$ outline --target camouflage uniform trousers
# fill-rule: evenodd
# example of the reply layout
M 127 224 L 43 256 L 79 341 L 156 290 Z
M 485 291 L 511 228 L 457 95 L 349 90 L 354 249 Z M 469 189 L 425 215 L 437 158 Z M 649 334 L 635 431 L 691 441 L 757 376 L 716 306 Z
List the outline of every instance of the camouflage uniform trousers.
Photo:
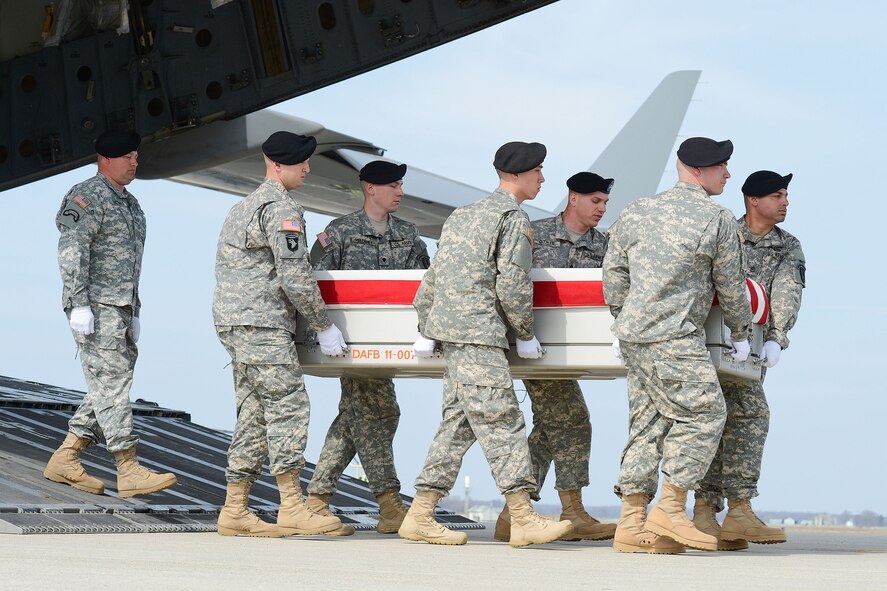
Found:
M 133 420 L 132 409 L 129 395 L 133 380 L 133 372 L 138 353 L 133 337 L 132 324 L 133 313 L 131 308 L 93 303 L 91 307 L 95 321 L 93 334 L 84 336 L 72 330 L 77 344 L 87 387 L 87 392 L 79 407 L 69 422 L 69 430 L 77 436 L 98 443 L 104 436 L 108 451 L 114 453 L 134 447 L 138 442 L 138 436 L 133 433 Z
M 390 490 L 401 490 L 394 463 L 393 442 L 400 415 L 392 379 L 357 378 L 348 376 L 341 378 L 341 396 L 338 414 L 329 428 L 313 477 L 308 486 L 308 492 L 314 494 L 332 494 L 336 489 L 336 484 L 354 456 L 358 453 L 372 493 L 377 495 Z
M 696 496 L 717 507 L 719 512 L 724 509 L 724 499 L 751 499 L 758 495 L 757 484 L 759 480 L 764 447 L 769 430 L 770 412 L 761 381 L 723 380 L 721 384 L 727 408 L 727 417 L 718 451 L 706 475 L 696 492 Z
M 257 480 L 265 458 L 269 457 L 271 475 L 277 475 L 294 470 L 301 470 L 304 464 L 304 451 L 307 439 L 310 405 L 304 384 L 303 372 L 298 362 L 292 334 L 282 329 L 245 326 L 217 327 L 217 334 L 231 357 L 236 395 L 236 424 L 228 452 L 227 481 Z
M 532 475 L 524 418 L 516 398 L 504 350 L 497 347 L 443 342 L 447 370 L 444 377 L 444 394 L 442 420 L 428 453 L 424 467 L 415 484 L 416 490 L 430 490 L 446 496 L 454 485 L 465 454 L 475 441 L 479 442 L 490 467 L 497 486 L 503 494 L 523 489 L 531 492 L 536 489 L 536 482 Z
M 581 489 L 589 484 L 589 464 L 592 430 L 587 406 L 578 382 L 574 380 L 523 380 L 531 401 L 533 417 L 533 429 L 528 439 L 533 474 L 539 486 L 532 496 L 538 501 L 540 491 L 553 460 L 556 474 L 555 489 L 563 491 Z
M 675 339 L 652 343 L 621 342 L 623 358 L 628 369 L 629 425 L 629 438 L 622 455 L 619 482 L 616 488 L 617 495 L 643 493 L 655 496 L 658 486 L 658 470 L 661 459 L 663 476 L 671 483 L 682 488 L 695 489 L 706 473 L 718 448 L 726 417 L 724 397 L 702 335 L 697 332 Z

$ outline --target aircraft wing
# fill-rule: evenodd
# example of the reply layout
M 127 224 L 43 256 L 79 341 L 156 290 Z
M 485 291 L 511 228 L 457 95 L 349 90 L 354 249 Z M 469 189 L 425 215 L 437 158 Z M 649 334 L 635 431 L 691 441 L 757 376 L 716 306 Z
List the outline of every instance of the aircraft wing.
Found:
M 311 171 L 304 185 L 295 191 L 299 201 L 307 210 L 338 217 L 362 208 L 363 200 L 358 175 L 358 170 L 371 160 L 382 159 L 399 162 L 382 156 L 383 150 L 369 142 L 327 129 L 315 122 L 266 110 L 231 121 L 220 121 L 166 140 L 144 145 L 140 150 L 139 178 L 162 178 L 243 196 L 253 191 L 264 178 L 265 169 L 260 146 L 272 132 L 282 129 L 317 137 L 318 147 L 310 161 Z M 398 209 L 398 216 L 416 224 L 421 235 L 437 238 L 446 219 L 454 208 L 476 201 L 490 193 L 486 191 L 410 166 L 404 181 L 405 194 Z M 540 208 L 524 207 L 532 219 L 550 216 L 551 212 Z
M 357 171 L 371 160 L 380 159 L 402 162 L 382 156 L 384 150 L 370 142 L 327 129 L 321 123 L 266 110 L 228 121 L 218 121 L 191 131 L 141 146 L 138 173 L 139 178 L 163 178 L 239 195 L 249 194 L 265 178 L 261 145 L 272 132 L 282 129 L 317 137 L 318 147 L 311 159 L 311 172 L 304 185 L 296 191 L 299 201 L 308 210 L 337 217 L 362 208 L 362 197 Z M 655 193 L 698 80 L 700 71 L 682 71 L 668 74 L 588 170 L 616 179 L 607 214 L 600 227 L 606 227 L 632 199 Z M 490 192 L 409 165 L 404 182 L 405 193 L 398 210 L 398 216 L 415 224 L 422 235 L 437 238 L 446 219 L 454 208 L 479 200 Z M 523 208 L 532 220 L 548 217 L 563 209 L 565 201 L 552 211 L 524 204 Z

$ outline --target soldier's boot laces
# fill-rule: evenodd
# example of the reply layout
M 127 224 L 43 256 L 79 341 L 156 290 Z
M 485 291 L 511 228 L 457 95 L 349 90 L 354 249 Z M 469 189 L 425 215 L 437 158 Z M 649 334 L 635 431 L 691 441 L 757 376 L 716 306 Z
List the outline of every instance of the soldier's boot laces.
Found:
M 380 510 L 380 517 L 376 529 L 379 534 L 392 534 L 397 533 L 405 518 L 407 513 L 407 509 L 404 505 L 398 490 L 392 489 L 376 495 Z
M 423 541 L 431 544 L 448 545 L 461 545 L 467 543 L 467 533 L 449 530 L 434 519 L 434 510 L 441 495 L 433 491 L 419 490 L 416 495 L 398 531 L 399 537 L 414 541 Z
M 342 524 L 338 517 L 331 514 L 321 515 L 311 510 L 304 499 L 300 483 L 300 470 L 293 470 L 276 476 L 281 501 L 278 511 L 277 524 L 287 535 L 310 535 L 328 533 L 340 528 Z
M 721 527 L 718 523 L 716 518 L 717 510 L 715 506 L 708 503 L 703 498 L 697 497 L 694 505 L 693 522 L 696 528 L 704 533 L 714 536 L 718 539 L 718 550 L 727 551 L 731 551 L 747 549 L 749 544 L 744 540 L 725 540 L 721 538 Z
M 622 501 L 621 514 L 615 531 L 613 548 L 619 552 L 630 553 L 675 554 L 684 552 L 684 546 L 667 537 L 657 535 L 644 529 L 646 518 L 646 510 L 650 499 L 646 494 L 642 493 L 621 496 Z
M 307 504 L 309 509 L 315 513 L 324 516 L 329 516 L 333 514 L 329 510 L 329 500 L 332 494 L 314 494 L 310 493 L 307 497 Z M 356 532 L 352 526 L 345 524 L 341 524 L 341 526 L 334 530 L 325 532 L 325 535 L 334 536 L 348 536 L 352 535 Z
M 79 458 L 81 452 L 92 444 L 91 440 L 79 437 L 72 432 L 68 432 L 66 438 L 60 446 L 53 454 L 49 460 L 43 472 L 44 477 L 52 481 L 69 485 L 77 489 L 100 495 L 104 493 L 104 485 L 102 481 L 88 475 L 82 465 Z
M 728 499 L 729 509 L 721 529 L 721 537 L 726 540 L 745 540 L 749 542 L 761 544 L 769 544 L 782 543 L 787 541 L 784 530 L 767 526 L 751 509 L 751 499 Z
M 583 504 L 580 489 L 558 491 L 562 506 L 561 520 L 569 520 L 573 526 L 572 532 L 564 535 L 561 539 L 567 541 L 592 540 L 608 540 L 614 537 L 616 525 L 602 523 L 587 513 Z
M 156 492 L 171 487 L 177 483 L 177 477 L 171 473 L 156 473 L 148 470 L 140 465 L 136 456 L 136 448 L 132 447 L 118 452 L 113 452 L 117 466 L 117 480 L 118 496 L 124 498 Z
M 241 536 L 279 538 L 286 536 L 285 532 L 273 524 L 265 522 L 249 510 L 248 506 L 249 492 L 253 483 L 249 479 L 227 483 L 227 491 L 225 504 L 219 514 L 217 530 L 220 535 L 227 536 Z
M 659 501 L 651 510 L 644 526 L 646 530 L 661 536 L 667 536 L 680 543 L 700 550 L 717 551 L 718 539 L 697 529 L 687 515 L 685 509 L 688 490 L 664 480 Z
M 510 542 L 511 528 L 511 520 L 509 508 L 507 504 L 505 504 L 496 521 L 494 533 L 494 539 L 506 542 Z
M 506 505 L 509 510 L 511 519 L 511 528 L 509 542 L 513 547 L 522 547 L 532 544 L 543 544 L 551 542 L 560 538 L 573 530 L 573 525 L 569 520 L 559 521 L 553 521 L 540 516 L 531 506 L 529 494 L 525 489 L 505 494 Z

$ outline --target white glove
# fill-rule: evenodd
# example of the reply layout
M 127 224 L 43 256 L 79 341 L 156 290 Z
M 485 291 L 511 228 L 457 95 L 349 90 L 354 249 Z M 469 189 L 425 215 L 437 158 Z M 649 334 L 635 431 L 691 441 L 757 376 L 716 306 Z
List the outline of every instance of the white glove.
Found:
M 747 339 L 740 341 L 732 341 L 733 347 L 732 358 L 737 361 L 741 362 L 746 360 L 750 353 L 750 345 Z
M 619 360 L 623 359 L 620 342 L 618 338 L 613 340 L 612 347 L 612 351 L 615 358 Z
M 94 333 L 94 316 L 90 306 L 80 306 L 72 309 L 69 321 L 71 329 L 83 335 L 89 335 Z
M 133 338 L 134 342 L 138 342 L 140 334 L 140 321 L 138 316 L 134 316 L 132 320 L 132 324 Z
M 524 341 L 520 339 L 516 339 L 516 343 L 517 353 L 520 358 L 529 359 L 537 359 L 542 358 L 543 354 L 542 348 L 537 338 L 534 335 L 531 340 Z
M 418 338 L 413 345 L 413 350 L 416 356 L 420 358 L 429 358 L 433 356 L 436 341 L 432 339 L 428 339 L 420 334 Z
M 764 367 L 772 368 L 779 362 L 782 348 L 776 341 L 768 340 L 763 344 L 762 359 Z
M 318 341 L 323 354 L 330 356 L 340 356 L 347 347 L 347 345 L 340 330 L 333 324 L 331 327 L 317 334 Z

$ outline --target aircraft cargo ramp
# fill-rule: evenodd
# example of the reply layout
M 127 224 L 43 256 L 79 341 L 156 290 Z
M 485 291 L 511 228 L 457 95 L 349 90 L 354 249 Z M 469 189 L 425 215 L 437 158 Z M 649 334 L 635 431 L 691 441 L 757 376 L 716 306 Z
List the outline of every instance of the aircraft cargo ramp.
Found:
M 215 531 L 218 513 L 225 500 L 225 464 L 231 434 L 192 423 L 187 412 L 168 409 L 140 400 L 133 404 L 135 429 L 140 437 L 138 452 L 140 462 L 150 470 L 174 472 L 179 483 L 164 491 L 125 500 L 116 496 L 116 471 L 113 458 L 102 445 L 89 447 L 81 456 L 81 461 L 91 475 L 105 482 L 105 495 L 95 495 L 47 480 L 42 476 L 43 466 L 67 433 L 67 423 L 83 396 L 81 392 L 0 376 L 0 533 L 26 534 L 45 533 L 97 533 L 198 532 Z M 378 506 L 366 483 L 353 477 L 342 476 L 337 493 L 331 498 L 331 511 L 357 530 L 375 529 L 378 517 Z M 250 506 L 267 520 L 274 522 L 279 498 L 276 483 L 264 467 L 262 478 L 251 489 Z M 437 519 L 455 529 L 484 529 L 481 525 L 454 514 L 438 510 Z M 303 490 L 313 474 L 314 465 L 307 463 L 301 474 Z

